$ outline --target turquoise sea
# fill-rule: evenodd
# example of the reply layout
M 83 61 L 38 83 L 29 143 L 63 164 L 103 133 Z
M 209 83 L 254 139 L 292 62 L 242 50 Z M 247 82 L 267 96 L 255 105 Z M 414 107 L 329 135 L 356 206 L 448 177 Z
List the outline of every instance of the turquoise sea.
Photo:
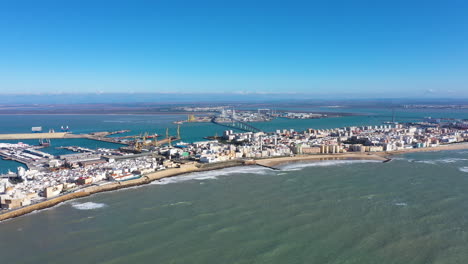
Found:
M 0 257 L 4 263 L 279 263 L 348 263 L 352 264 L 395 263 L 461 263 L 466 263 L 468 256 L 468 151 L 448 151 L 433 153 L 422 153 L 400 156 L 388 163 L 369 161 L 327 161 L 283 166 L 281 172 L 258 167 L 240 167 L 208 172 L 190 174 L 167 179 L 145 186 L 95 195 L 0 223 Z
M 388 163 L 372 161 L 326 161 L 282 165 L 280 172 L 258 167 L 238 167 L 215 171 L 196 173 L 170 178 L 144 186 L 94 195 L 90 197 L 64 203 L 52 208 L 0 223 L 0 259 L 2 263 L 259 263 L 338 263 L 342 264 L 407 263 L 468 263 L 468 150 L 400 155 Z M 146 131 L 165 133 L 165 127 L 176 128 L 171 122 L 185 116 L 97 116 L 26 116 L 16 119 L 10 116 L 0 116 L 0 121 L 9 120 L 13 125 L 0 132 L 27 132 L 31 126 L 57 127 L 68 125 L 75 132 L 128 129 L 135 133 Z M 355 125 L 377 124 L 386 119 L 389 113 L 376 111 L 367 115 L 313 120 L 293 120 L 279 119 L 270 123 L 256 124 L 266 130 L 293 128 L 300 130 L 308 127 L 327 128 Z M 201 140 L 203 136 L 223 133 L 224 128 L 210 124 L 188 124 L 182 126 L 183 141 Z M 86 144 L 90 147 L 98 147 L 99 142 L 53 142 L 54 146 L 65 144 Z M 467 118 L 465 111 L 451 115 L 461 118 Z M 4 169 L 12 165 L 1 161 Z M 423 118 L 428 113 L 419 113 Z M 411 112 L 407 118 L 414 118 Z

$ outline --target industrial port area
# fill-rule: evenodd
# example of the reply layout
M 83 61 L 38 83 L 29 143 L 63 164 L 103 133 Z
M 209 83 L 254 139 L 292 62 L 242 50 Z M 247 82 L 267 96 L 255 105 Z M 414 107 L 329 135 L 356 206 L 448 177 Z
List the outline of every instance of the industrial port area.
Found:
M 229 127 L 220 138 L 190 143 L 180 142 L 181 137 L 179 128 L 176 136 L 171 136 L 167 131 L 164 139 L 158 140 L 159 135 L 152 135 L 148 133 L 139 136 L 111 137 L 107 136 L 129 131 L 102 132 L 80 135 L 65 133 L 68 137 L 76 137 L 125 144 L 118 149 L 97 148 L 93 149 L 76 146 L 61 147 L 75 153 L 55 156 L 41 151 L 41 146 L 34 146 L 22 143 L 0 143 L 0 155 L 5 159 L 11 159 L 25 164 L 26 168 L 20 166 L 16 172 L 10 172 L 0 176 L 0 188 L 1 208 L 6 211 L 23 207 L 63 195 L 80 191 L 91 186 L 102 186 L 110 183 L 131 181 L 156 172 L 189 165 L 194 166 L 201 164 L 221 164 L 234 161 L 250 164 L 255 164 L 259 160 L 284 157 L 343 158 L 351 158 L 357 156 L 345 156 L 350 153 L 364 155 L 381 153 L 385 155 L 416 150 L 436 150 L 450 146 L 467 147 L 468 135 L 468 121 L 460 120 L 427 119 L 422 122 L 402 124 L 394 123 L 375 126 L 349 127 L 330 129 L 308 129 L 304 131 L 295 131 L 291 129 L 265 132 L 238 119 L 233 111 L 221 114 L 218 118 L 231 120 L 223 124 Z M 55 133 L 33 133 L 34 137 L 41 139 Z

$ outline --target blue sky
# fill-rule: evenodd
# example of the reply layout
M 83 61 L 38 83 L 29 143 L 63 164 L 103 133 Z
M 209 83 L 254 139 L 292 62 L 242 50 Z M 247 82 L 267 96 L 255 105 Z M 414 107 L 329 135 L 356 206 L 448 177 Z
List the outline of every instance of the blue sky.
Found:
M 289 93 L 327 95 L 355 94 L 371 97 L 468 97 L 468 1 L 402 1 L 398 0 L 386 1 L 335 0 L 321 1 L 136 1 L 92 1 L 6 0 L 0 2 L 0 93 L 7 93 L 231 93 Z

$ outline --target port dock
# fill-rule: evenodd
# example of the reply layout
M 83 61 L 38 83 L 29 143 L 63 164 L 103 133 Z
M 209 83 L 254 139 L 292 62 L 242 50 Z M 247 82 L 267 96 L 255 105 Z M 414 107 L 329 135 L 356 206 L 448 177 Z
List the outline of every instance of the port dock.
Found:
M 87 134 L 73 134 L 68 132 L 44 133 L 28 133 L 6 134 L 0 134 L 0 140 L 19 140 L 40 139 L 77 139 L 82 138 L 87 139 L 107 142 L 127 145 L 127 143 L 123 141 L 119 138 L 113 138 L 108 136 L 122 133 L 129 132 L 129 130 L 122 130 L 120 131 L 114 131 L 110 132 L 106 131 L 102 132 L 95 132 Z
M 50 139 L 54 139 L 67 138 L 67 135 L 69 135 L 69 133 L 63 132 L 59 132 L 55 133 L 28 133 L 8 134 L 0 134 L 0 140 L 17 140 L 38 139 L 43 139 L 47 138 Z

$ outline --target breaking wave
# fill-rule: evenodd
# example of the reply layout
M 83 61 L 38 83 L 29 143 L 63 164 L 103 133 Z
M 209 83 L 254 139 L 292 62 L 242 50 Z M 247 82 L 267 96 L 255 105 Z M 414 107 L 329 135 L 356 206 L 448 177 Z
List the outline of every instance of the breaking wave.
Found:
M 420 163 L 431 164 L 435 165 L 436 164 L 440 163 L 445 164 L 450 163 L 454 163 L 462 161 L 467 161 L 468 159 L 462 158 L 445 158 L 445 159 L 427 160 L 415 160 L 414 162 Z
M 256 166 L 250 166 L 248 167 L 236 167 L 210 171 L 190 173 L 185 175 L 171 177 L 165 178 L 152 182 L 152 184 L 162 185 L 193 180 L 203 180 L 216 179 L 221 176 L 226 176 L 234 174 L 267 174 L 273 171 L 269 169 Z
M 102 208 L 107 206 L 107 205 L 103 203 L 86 202 L 84 203 L 72 203 L 72 207 L 79 210 L 92 210 Z
M 408 161 L 412 161 L 412 159 L 410 159 L 402 157 L 392 157 L 392 160 L 399 160 Z
M 381 161 L 371 160 L 331 160 L 327 161 L 321 161 L 303 162 L 293 163 L 285 165 L 279 166 L 279 168 L 283 171 L 297 171 L 307 167 L 318 167 L 337 166 L 364 163 L 381 163 Z
M 462 167 L 458 169 L 460 170 L 460 171 L 468 173 L 468 167 Z

